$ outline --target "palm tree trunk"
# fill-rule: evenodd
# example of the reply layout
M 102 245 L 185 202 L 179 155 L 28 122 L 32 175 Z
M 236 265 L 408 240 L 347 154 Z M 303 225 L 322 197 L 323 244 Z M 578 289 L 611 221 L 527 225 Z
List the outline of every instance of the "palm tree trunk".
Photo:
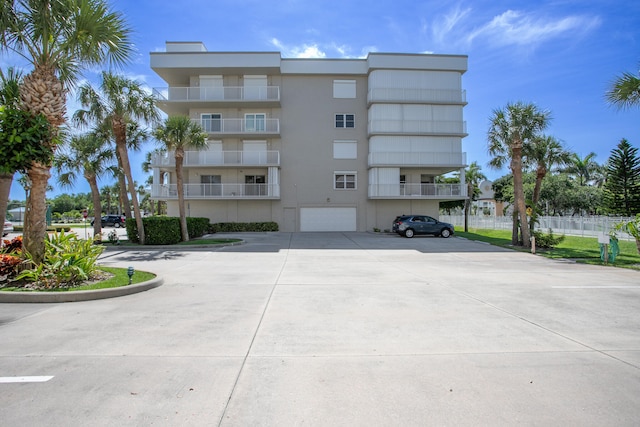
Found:
M 186 219 L 186 214 L 184 202 L 183 168 L 181 167 L 183 166 L 184 150 L 181 148 L 177 148 L 175 151 L 176 177 L 179 212 L 181 235 L 182 241 L 187 242 L 189 238 Z
M 539 168 L 536 174 L 536 181 L 534 187 L 532 201 L 532 207 L 533 211 L 532 218 L 534 218 L 537 214 L 537 208 L 539 200 L 542 182 L 546 174 L 546 170 Z M 529 225 L 530 233 L 532 235 L 534 230 L 535 222 L 533 219 Z
M 125 181 L 124 168 L 121 155 L 119 151 L 120 150 L 116 150 L 116 156 L 120 169 L 120 173 L 118 173 L 118 183 L 119 199 L 121 203 L 119 214 L 124 214 L 128 218 L 132 218 L 132 214 L 130 206 L 129 199 L 127 193 L 127 186 Z
M 522 143 L 517 143 L 513 145 L 512 152 L 511 169 L 513 174 L 514 186 L 514 199 L 517 209 L 520 222 L 519 226 L 522 238 L 522 245 L 527 248 L 530 247 L 530 236 L 526 214 L 526 207 L 523 187 L 522 164 Z
M 23 242 L 25 250 L 30 253 L 35 264 L 41 264 L 44 258 L 45 246 L 45 239 L 47 231 L 46 216 L 46 190 L 50 173 L 50 168 L 39 163 L 33 163 L 31 167 L 28 171 L 28 176 L 31 182 L 31 186 L 27 200 L 27 204 L 25 212 L 24 229 L 24 240 Z
M 89 183 L 92 195 L 92 200 L 95 220 L 94 218 L 93 232 L 94 230 L 94 242 L 97 240 L 102 241 L 101 228 L 101 210 L 102 212 L 100 193 L 98 188 L 97 179 L 95 174 L 89 174 L 85 173 L 85 177 Z
M 116 149 L 120 157 L 123 172 L 124 172 L 134 210 L 133 214 L 135 218 L 138 234 L 139 243 L 144 246 L 145 242 L 145 238 L 144 227 L 136 194 L 136 191 L 131 171 L 126 144 L 126 122 L 121 119 L 113 118 L 112 127 L 114 133 L 116 144 Z
M 13 179 L 13 174 L 6 173 L 2 173 L 0 176 L 0 220 L 2 220 L 0 223 L 0 236 L 4 235 L 3 234 L 4 222 L 4 218 L 6 218 L 7 210 L 8 203 L 10 195 L 10 190 Z

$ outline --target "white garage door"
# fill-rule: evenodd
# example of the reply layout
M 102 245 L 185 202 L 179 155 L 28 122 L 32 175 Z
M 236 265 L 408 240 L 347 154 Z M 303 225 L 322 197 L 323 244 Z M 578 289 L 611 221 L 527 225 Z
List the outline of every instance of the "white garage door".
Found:
M 300 208 L 300 231 L 356 231 L 356 207 L 352 208 Z

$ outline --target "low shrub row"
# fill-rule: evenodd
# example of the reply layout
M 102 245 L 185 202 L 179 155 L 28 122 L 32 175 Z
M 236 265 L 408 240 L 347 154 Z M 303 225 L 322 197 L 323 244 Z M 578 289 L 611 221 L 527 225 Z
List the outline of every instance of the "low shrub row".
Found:
M 221 223 L 211 224 L 209 231 L 210 233 L 223 232 L 260 232 L 279 231 L 278 224 L 275 222 L 253 222 L 245 223 L 227 222 Z
M 181 240 L 179 217 L 155 216 L 143 218 L 143 224 L 145 232 L 145 244 L 150 245 L 169 245 L 179 243 Z M 197 218 L 187 217 L 187 228 L 190 239 L 200 237 L 207 233 L 209 229 L 209 218 Z M 131 243 L 139 243 L 139 239 L 136 222 L 134 218 L 127 218 L 125 224 L 128 238 Z

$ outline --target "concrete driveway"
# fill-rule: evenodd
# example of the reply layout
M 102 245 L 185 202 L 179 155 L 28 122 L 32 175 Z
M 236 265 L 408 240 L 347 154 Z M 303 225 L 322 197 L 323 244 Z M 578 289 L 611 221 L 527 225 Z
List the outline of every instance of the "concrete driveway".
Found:
M 164 286 L 142 293 L 115 299 L 63 304 L 0 304 L 0 424 L 7 426 L 39 425 L 146 426 L 302 426 L 547 425 L 637 425 L 640 418 L 640 272 L 555 261 L 454 238 L 417 237 L 413 239 L 373 233 L 243 233 L 246 245 L 214 249 L 183 251 L 106 251 L 101 263 L 157 272 L 165 278 Z

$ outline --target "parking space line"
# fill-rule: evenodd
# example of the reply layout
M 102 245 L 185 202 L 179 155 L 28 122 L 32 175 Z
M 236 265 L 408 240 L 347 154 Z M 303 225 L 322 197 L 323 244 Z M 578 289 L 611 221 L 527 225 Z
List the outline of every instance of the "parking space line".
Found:
M 0 383 L 19 383 L 40 382 L 46 382 L 52 379 L 54 376 L 18 376 L 14 377 L 0 377 Z

